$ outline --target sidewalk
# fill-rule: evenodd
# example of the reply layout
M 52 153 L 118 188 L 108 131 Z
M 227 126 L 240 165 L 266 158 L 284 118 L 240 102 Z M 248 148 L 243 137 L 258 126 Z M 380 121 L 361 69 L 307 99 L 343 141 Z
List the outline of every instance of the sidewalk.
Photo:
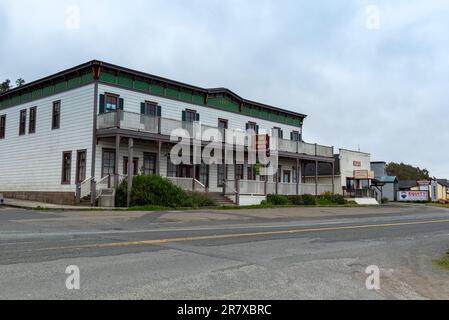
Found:
M 62 205 L 52 204 L 40 202 L 23 200 L 15 199 L 8 199 L 4 198 L 4 205 L 6 206 L 25 209 L 34 209 L 65 210 L 72 210 L 76 211 L 83 210 L 111 210 L 111 208 L 93 208 L 89 206 L 80 206 Z

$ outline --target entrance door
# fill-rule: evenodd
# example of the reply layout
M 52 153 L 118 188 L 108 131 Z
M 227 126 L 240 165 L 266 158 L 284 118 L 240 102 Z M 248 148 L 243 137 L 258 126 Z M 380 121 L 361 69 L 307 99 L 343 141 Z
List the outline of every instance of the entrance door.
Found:
M 283 182 L 286 183 L 290 183 L 291 181 L 291 172 L 289 171 L 284 171 L 283 176 Z
M 209 166 L 205 164 L 201 164 L 196 166 L 196 175 L 195 179 L 202 183 L 204 186 L 208 187 L 209 185 Z

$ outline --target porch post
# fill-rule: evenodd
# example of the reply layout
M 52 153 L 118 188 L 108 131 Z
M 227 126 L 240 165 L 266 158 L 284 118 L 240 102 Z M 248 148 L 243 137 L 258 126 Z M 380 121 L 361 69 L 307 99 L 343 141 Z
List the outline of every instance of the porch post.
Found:
M 160 165 L 161 160 L 162 144 L 162 142 L 160 141 L 158 141 L 158 153 L 156 167 L 156 172 L 158 176 L 161 176 L 161 163 Z
M 315 164 L 315 195 L 318 196 L 318 162 L 316 159 Z
M 279 185 L 281 177 L 282 167 L 280 166 L 279 165 L 278 170 L 276 174 L 276 183 L 275 187 L 276 191 L 276 195 L 280 194 L 279 193 Z
M 133 178 L 133 174 L 134 170 L 133 165 L 133 156 L 134 142 L 133 138 L 129 138 L 128 143 L 128 181 L 127 200 L 127 207 L 130 207 L 131 201 L 131 194 Z
M 332 162 L 332 193 L 335 194 L 335 162 L 336 161 Z
M 240 178 L 237 178 L 236 183 L 237 184 L 236 187 L 236 193 L 237 191 L 236 198 L 236 203 L 238 207 L 240 204 Z
M 193 163 L 193 174 L 192 185 L 192 189 L 194 192 L 196 188 L 195 187 L 196 171 L 196 165 L 197 164 Z
M 121 136 L 117 134 L 116 139 L 115 158 L 115 171 L 114 169 L 115 176 L 115 180 L 114 184 L 116 190 L 117 189 L 119 185 L 119 162 L 120 148 Z
M 300 179 L 299 158 L 297 158 L 296 161 L 296 183 L 297 181 L 296 190 L 296 195 L 299 195 L 300 183 Z
M 91 178 L 92 176 L 91 185 L 91 205 L 93 208 L 96 204 L 96 184 L 95 177 L 96 161 L 97 139 L 97 124 L 98 102 L 98 79 L 97 75 L 98 75 L 100 71 L 99 67 L 96 67 L 94 74 L 95 83 L 94 86 L 94 93 L 93 128 L 92 139 L 91 172 Z

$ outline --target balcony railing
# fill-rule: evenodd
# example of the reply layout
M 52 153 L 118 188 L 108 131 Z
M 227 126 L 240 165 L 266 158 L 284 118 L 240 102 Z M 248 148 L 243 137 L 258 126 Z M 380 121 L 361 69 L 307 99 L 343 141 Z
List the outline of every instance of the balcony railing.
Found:
M 170 136 L 177 129 L 184 129 L 192 138 L 195 132 L 201 132 L 201 136 L 209 129 L 217 129 L 219 128 L 203 125 L 197 122 L 191 123 L 172 119 L 155 117 L 124 111 L 120 111 L 98 115 L 97 128 L 101 129 L 120 128 Z M 276 143 L 272 140 L 271 146 L 276 148 L 282 152 L 296 153 L 313 156 L 327 157 L 332 158 L 334 152 L 333 147 L 324 146 L 316 144 L 312 144 L 301 141 L 295 141 L 278 138 Z M 234 143 L 238 145 L 243 145 L 249 139 L 244 137 L 234 139 Z M 239 134 L 243 136 L 245 132 L 242 130 L 234 130 L 233 134 Z M 221 131 L 223 139 L 226 138 L 223 129 L 219 129 Z M 180 132 L 176 136 L 182 137 L 185 135 Z M 275 136 L 274 131 L 271 136 Z

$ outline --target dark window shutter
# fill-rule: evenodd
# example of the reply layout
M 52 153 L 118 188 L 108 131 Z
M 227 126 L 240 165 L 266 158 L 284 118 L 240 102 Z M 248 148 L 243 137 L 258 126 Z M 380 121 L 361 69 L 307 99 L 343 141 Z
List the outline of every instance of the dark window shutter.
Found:
M 256 129 L 256 134 L 259 134 L 259 127 L 257 124 Z
M 187 117 L 186 116 L 186 111 L 182 111 L 182 121 L 185 122 Z
M 146 114 L 146 104 L 145 103 L 141 103 L 141 114 Z
M 119 110 L 122 110 L 123 112 L 124 108 L 124 99 L 120 98 L 119 101 Z
M 99 107 L 99 114 L 104 114 L 105 112 L 105 95 L 101 94 L 100 96 Z
M 200 114 L 198 113 L 196 113 L 196 121 L 199 122 L 200 120 Z
M 246 130 L 250 129 L 249 128 L 249 123 L 246 123 Z
M 161 114 L 162 112 L 161 111 L 161 107 L 159 104 L 157 107 L 157 116 L 159 117 L 163 116 Z
M 294 141 L 292 140 L 294 140 L 293 133 L 292 131 L 290 135 L 290 140 Z
M 281 130 L 279 130 L 280 134 L 280 138 L 283 139 L 283 131 Z

